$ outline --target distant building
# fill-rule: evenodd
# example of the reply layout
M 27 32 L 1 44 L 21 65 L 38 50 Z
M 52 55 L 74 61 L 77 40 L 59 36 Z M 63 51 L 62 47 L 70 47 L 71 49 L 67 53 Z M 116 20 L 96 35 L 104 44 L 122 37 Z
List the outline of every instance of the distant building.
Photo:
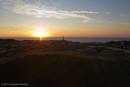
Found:
M 63 42 L 64 40 L 64 35 L 63 37 Z

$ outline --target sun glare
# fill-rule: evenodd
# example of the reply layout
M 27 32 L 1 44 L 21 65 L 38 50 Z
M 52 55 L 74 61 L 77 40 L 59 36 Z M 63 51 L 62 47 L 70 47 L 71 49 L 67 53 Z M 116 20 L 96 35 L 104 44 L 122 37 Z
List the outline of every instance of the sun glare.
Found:
M 34 29 L 35 30 L 30 31 L 32 36 L 35 37 L 40 37 L 41 38 L 50 36 L 50 35 L 47 30 L 48 29 L 45 29 L 41 27 L 38 27 Z
M 42 37 L 46 34 L 45 33 L 41 31 L 39 31 L 37 32 L 36 33 L 38 37 Z

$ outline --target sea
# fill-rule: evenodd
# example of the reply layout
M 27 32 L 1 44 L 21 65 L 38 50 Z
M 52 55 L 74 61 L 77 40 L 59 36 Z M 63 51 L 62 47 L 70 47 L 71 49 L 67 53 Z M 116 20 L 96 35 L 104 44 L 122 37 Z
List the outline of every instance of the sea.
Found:
M 130 37 L 64 37 L 64 40 L 76 42 L 99 42 L 103 43 L 111 41 L 130 41 Z M 40 40 L 40 38 L 38 37 L 1 37 L 0 39 L 13 39 L 22 41 L 23 40 Z M 43 37 L 42 40 L 63 40 L 63 37 Z

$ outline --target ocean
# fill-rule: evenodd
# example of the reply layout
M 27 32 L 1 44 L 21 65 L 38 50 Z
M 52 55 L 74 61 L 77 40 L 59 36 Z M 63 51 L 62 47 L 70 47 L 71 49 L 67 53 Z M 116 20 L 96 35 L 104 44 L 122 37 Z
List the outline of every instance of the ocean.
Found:
M 64 39 L 68 41 L 79 42 L 102 42 L 103 43 L 111 41 L 122 41 L 123 40 L 130 41 L 130 37 L 64 37 Z M 3 38 L 1 37 L 0 39 L 9 39 L 22 40 L 40 40 L 40 38 L 36 37 L 7 37 Z M 44 37 L 41 39 L 46 40 L 63 40 L 63 37 Z

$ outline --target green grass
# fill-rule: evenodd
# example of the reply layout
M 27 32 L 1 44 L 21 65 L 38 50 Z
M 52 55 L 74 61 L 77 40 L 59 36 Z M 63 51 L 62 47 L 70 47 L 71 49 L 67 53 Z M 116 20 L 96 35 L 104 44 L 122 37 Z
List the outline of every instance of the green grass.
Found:
M 4 83 L 28 83 L 30 87 L 130 87 L 130 68 L 129 70 L 130 64 L 130 54 L 125 53 L 121 52 L 122 53 L 112 52 L 106 52 L 94 54 L 83 53 L 79 52 L 69 51 L 46 51 L 48 52 L 42 51 L 31 51 L 33 52 L 29 52 L 21 53 L 20 57 L 18 53 L 13 60 L 7 62 L 0 65 L 0 82 Z

